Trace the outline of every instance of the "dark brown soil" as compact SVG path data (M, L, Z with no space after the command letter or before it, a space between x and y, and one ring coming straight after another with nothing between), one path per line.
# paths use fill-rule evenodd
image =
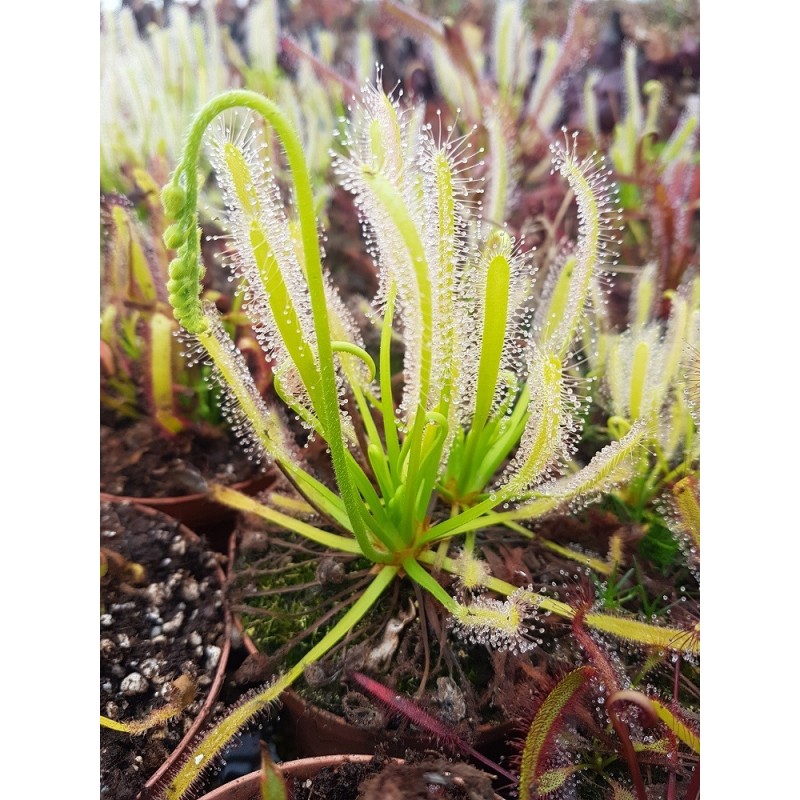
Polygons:
M146 513L127 504L101 504L100 544L114 559L101 583L100 652L100 714L125 722L140 720L166 703L165 695L174 680L185 674L196 684L196 696L184 713L137 736L101 728L101 796L118 800L132 800L184 736L206 698L218 667L224 643L225 625L222 596L214 554L206 551L200 540L190 540L179 532L178 523L163 514ZM145 569L143 580L119 570L117 554Z
M293 800L311 800L317 798L326 798L326 800L354 800L358 795L359 786L365 781L378 773L390 763L386 757L376 755L372 760L366 763L352 762L348 761L338 766L323 768L314 778L306 779L293 779L290 783L289 787Z
M116 420L104 419L100 431L101 459L100 491L119 496L142 497L161 497L180 496L205 492L208 481L229 485L249 479L261 472L261 467L248 459L232 433L187 431L169 438L148 418L132 423L120 423Z
M489 776L467 765L432 757L415 763L401 764L388 762L385 758L377 756L367 763L357 763L347 762L335 768L324 768L314 779L294 780L291 787L293 800L309 800L321 798L328 800L416 800L485 800L491 800L493 793Z

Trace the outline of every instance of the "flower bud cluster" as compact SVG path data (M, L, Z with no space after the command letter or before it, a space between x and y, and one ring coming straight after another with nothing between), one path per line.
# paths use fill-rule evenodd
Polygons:
M169 264L169 279L167 286L170 302L174 310L174 316L187 331L196 334L206 329L201 303L199 299L199 285L205 271L198 259L200 230L196 229L196 246L193 253L189 245L193 216L186 206L187 202L186 192L184 188L174 182L167 185L162 191L161 198L166 217L175 222L166 229L162 239L168 248L177 250L177 256Z

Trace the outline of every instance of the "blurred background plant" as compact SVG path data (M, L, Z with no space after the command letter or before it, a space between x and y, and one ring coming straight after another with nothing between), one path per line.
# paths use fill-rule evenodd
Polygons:
M308 157L319 213L323 216L331 195L328 171L333 133L344 110L344 80L329 66L340 43L330 31L316 31L313 39L304 33L286 49L282 49L279 24L281 9L275 0L246 3L124 3L121 9L104 11L101 18L101 100L100 171L102 248L101 275L101 404L104 422L124 431L131 422L151 420L155 429L166 436L197 434L216 437L229 427L208 380L208 368L186 363L164 292L168 263L173 254L161 241L166 228L156 187L164 183L178 160L185 130L198 107L228 87L250 86L279 100L300 132ZM221 274L216 261L228 245L213 221L222 199L213 179L205 188L208 205L203 210L206 261L210 266L205 281L204 299L216 303L223 314L224 324L248 358L261 392L269 391L272 377L242 309L241 286ZM363 35L340 48L343 58L358 55L363 63L374 61ZM103 467L113 468L119 460L104 448ZM275 158L276 178L282 179L283 160ZM210 165L200 162L202 179L210 177ZM267 150L277 146L271 133L264 139ZM193 475L190 482L200 491L203 482Z
M185 130L198 108L222 91L233 88L249 88L279 100L289 110L308 151L315 188L324 189L333 132L344 109L345 91L353 77L357 82L373 76L375 68L370 36L365 30L356 35L338 34L314 25L298 26L293 21L302 18L301 9L286 7L275 0L248 2L163 3L160 8L144 3L125 3L119 11L104 11L101 20L101 191L124 194L135 202L140 194L133 171L145 168L161 185L177 163ZM355 65L340 74L333 69L335 59ZM280 32L295 29L295 35L289 39ZM211 170L207 163L201 165L207 177Z
M147 169L159 183L169 172L179 154L185 126L198 106L229 86L232 79L225 61L220 30L213 6L205 6L203 22L193 21L186 6L171 5L168 12L169 22L164 28L152 22L141 35L131 8L103 13L101 32L101 191L128 194L135 189L134 168Z
M104 246L101 297L101 406L123 420L152 419L164 434L176 434L191 428L208 432L222 425L223 419L216 391L208 382L208 370L200 365L191 364L182 357L180 342L175 338L178 328L167 301L165 286L170 252L154 232L153 225L144 224L126 202L113 196L105 200L102 216ZM225 324L229 332L250 356L260 390L266 392L271 384L271 375L266 362L256 349L247 318L240 312L241 298L237 296L226 310ZM224 304L225 300L219 291L206 290L203 295L207 301ZM156 230L164 224L160 209L151 208ZM148 175L136 172L140 185L147 185Z

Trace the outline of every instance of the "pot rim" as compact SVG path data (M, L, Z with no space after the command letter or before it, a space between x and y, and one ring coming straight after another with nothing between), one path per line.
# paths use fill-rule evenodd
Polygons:
M125 502L150 508L166 514L189 526L193 524L213 523L235 513L231 510L211 500L207 492L199 492L183 495L171 495L163 497L150 496L140 497L124 495L118 495L100 490L100 500L107 502ZM255 494L267 488L277 479L271 471L265 471L245 480L229 485L232 489L248 494ZM214 510L210 513L206 512L204 520L202 511L208 507Z
M303 758L276 764L277 768L285 778L303 779L312 777L319 773L322 769L339 766L345 763L369 763L375 755L361 754L341 754ZM259 782L261 775L261 771L257 770L221 786L202 796L197 800L256 800L260 797L259 792ZM403 763L403 759L391 758L392 763Z

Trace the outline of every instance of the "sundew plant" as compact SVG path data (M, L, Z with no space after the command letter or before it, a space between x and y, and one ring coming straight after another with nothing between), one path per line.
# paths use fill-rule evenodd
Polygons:
M580 469L572 460L588 390L574 375L574 350L593 278L611 267L619 222L610 172L595 155L579 156L573 139L552 146L553 166L570 184L578 204L580 227L573 266L545 297L534 325L528 307L532 270L523 248L501 228L481 223L479 184L469 176L481 153L447 127L420 126L416 115L379 89L367 86L352 110L333 166L343 186L353 194L381 280L373 311L381 333L378 353L368 353L358 329L323 269L313 190L300 139L282 109L264 96L242 90L219 95L199 112L187 136L183 157L161 197L172 223L164 238L178 252L170 267L169 296L176 317L227 393L227 408L253 456L278 467L300 496L272 507L225 488L215 489L217 499L340 554L358 554L373 564L371 582L348 603L317 645L266 687L245 699L195 745L165 791L168 797L184 797L230 739L348 633L395 580L405 576L445 607L456 633L467 640L522 654L538 642L537 614L550 613L570 621L577 612L567 604L495 578L473 551L476 530L502 541L496 523L512 512L517 520L534 519L565 506L575 508L624 480L649 431L642 419ZM198 164L204 143L221 187L230 239L230 267L246 286L245 303L260 342L274 365L274 386L285 408L268 405L257 391L243 357L224 330L214 305L201 302ZM651 625L638 619L593 612L584 617L588 628L644 646L696 654L697 638L680 629ZM287 413L327 445L336 485L327 485L315 475L289 427ZM291 205L265 157L264 122L280 141L291 176ZM402 339L402 392L393 393L393 340ZM465 590L454 598L436 577L441 571L456 576ZM319 525L303 520L303 511L315 511Z

